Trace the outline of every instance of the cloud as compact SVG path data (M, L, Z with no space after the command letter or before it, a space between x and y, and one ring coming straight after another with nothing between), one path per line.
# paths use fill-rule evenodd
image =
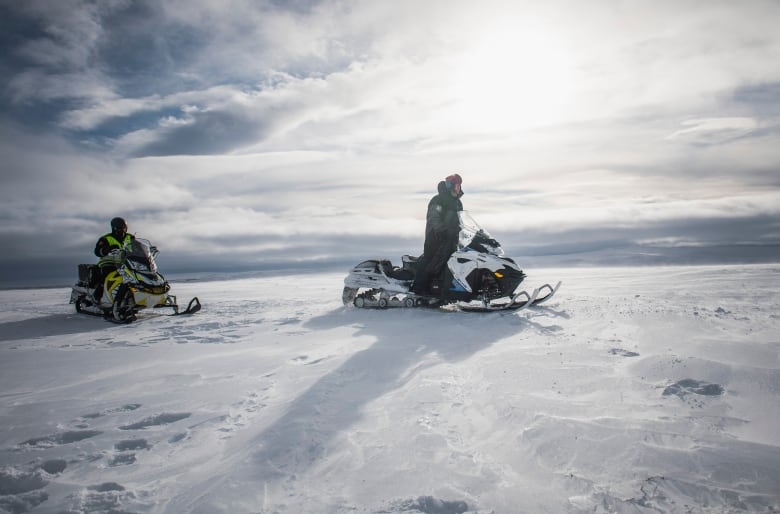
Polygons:
M304 2L284 7L272 2L232 2L230 8L208 2L166 2L70 4L71 16L48 17L39 2L23 12L36 14L44 31L17 50L36 65L12 77L13 90L29 99L79 99L61 111L59 121L65 129L79 131L123 155L192 153L216 153L239 149L253 138L259 144L269 137L269 123L281 118L289 139L340 145L363 145L360 136L379 131L378 140L396 131L398 140L422 142L611 116L635 115L638 108L707 108L717 93L780 76L763 66L779 41L760 29L775 8L772 3L758 2L737 11L718 1L703 11L688 6L616 9L604 4L593 5L584 15L572 2L557 2L534 10L504 2L491 2L492 9L474 9L467 3L431 2L408 10L361 3ZM187 106L197 106L202 114L186 118L175 113ZM42 58L46 45L62 47L50 62ZM69 35L77 25L86 44L76 45ZM166 124L174 116L182 121L176 131ZM356 138L331 141L339 132ZM725 29L716 33L706 28L714 24ZM202 143L212 136L219 141L212 145Z
M178 117L168 117L160 120L155 130L146 129L125 135L118 143L119 148L128 148L127 155L139 157L161 155L210 155L224 153L262 138L266 128L254 119L241 112L215 111L209 110Z
M699 119L687 120L682 124L688 128L679 130L667 137L671 140L682 140L696 144L709 145L715 145L724 143L750 134L759 128L759 123L754 118L744 117L733 117L731 118L719 118Z
M98 5L69 0L55 3L33 0L11 7L7 6L2 9L7 24L13 24L12 32L17 36L11 40L14 44L8 48L8 54L4 59L23 66L11 74L6 93L13 102L22 103L60 99L87 99L104 97L110 94L111 88L110 79L94 66L94 55L103 31L100 21L101 13L114 9L116 2L102 2Z

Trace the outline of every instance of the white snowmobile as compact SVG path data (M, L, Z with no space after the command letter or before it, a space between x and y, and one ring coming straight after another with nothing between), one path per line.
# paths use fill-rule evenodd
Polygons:
M134 238L121 250L113 250L108 258L116 263L117 269L108 273L105 279L100 298L95 298L95 290L99 284L101 272L98 266L93 264L78 264L79 281L72 287L70 302L74 304L77 312L102 316L111 321L118 323L128 323L135 320L138 312L145 308L172 308L175 314L191 314L200 310L201 306L197 297L192 298L185 311L180 312L175 296L169 295L170 285L158 271L155 259L158 251L147 239Z
M372 259L364 261L354 267L345 278L342 298L345 305L350 304L360 308L419 307L424 306L433 307L454 304L462 310L480 312L500 310L518 310L543 303L553 297L561 285L559 281L554 287L546 284L529 292L516 290L526 276L513 259L505 257L500 244L478 225L467 212L459 212L460 228L458 247L449 259L440 277L434 277L431 283L431 294L423 296L412 292L418 258L407 255L402 256L402 267L395 267L389 259Z

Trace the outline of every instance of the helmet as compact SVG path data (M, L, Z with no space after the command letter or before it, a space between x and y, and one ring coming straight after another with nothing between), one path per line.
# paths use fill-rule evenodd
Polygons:
M449 176L445 180L445 184L446 182L447 189L452 189L456 186L462 186L462 177L456 173Z
M114 232L122 231L126 232L128 227L126 221L120 217L116 217L111 220L110 224L113 233Z

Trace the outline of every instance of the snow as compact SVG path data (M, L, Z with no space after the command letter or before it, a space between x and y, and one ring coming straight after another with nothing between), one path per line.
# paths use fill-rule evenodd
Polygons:
M515 313L470 313L422 309L363 310L340 305L344 274L322 273L172 283L181 305L198 295L204 310L192 316L164 317L160 310L143 314L137 323L120 326L74 312L64 288L0 291L0 512L26 513L512 513L778 512L780 505L780 265L649 268L527 269L529 287L563 279L561 290L547 305Z

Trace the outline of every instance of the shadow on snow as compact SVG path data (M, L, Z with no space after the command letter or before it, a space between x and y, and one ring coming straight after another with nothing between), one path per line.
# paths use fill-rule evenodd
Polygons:
M264 497L262 484L295 479L324 456L330 441L362 419L364 407L374 400L402 387L423 370L442 364L462 361L504 339L528 329L543 332L560 329L556 326L545 326L513 313L489 313L481 314L432 310L391 309L383 311L342 307L305 322L304 327L317 332L346 327L354 327L353 338L370 336L376 340L372 345L355 353L336 369L321 378L291 403L287 412L255 438L250 445L252 453L238 473L232 472L229 487L221 481L214 484L212 490L199 500L199 512L206 512L214 506L202 504L218 497L216 505L230 504L236 491L250 491L257 496L249 501L262 505ZM236 480L246 483L247 487L236 487Z
M0 323L0 342L17 340L32 339L54 336L60 336L97 331L117 326L106 322L99 317L93 317L81 314L54 314L18 321Z

